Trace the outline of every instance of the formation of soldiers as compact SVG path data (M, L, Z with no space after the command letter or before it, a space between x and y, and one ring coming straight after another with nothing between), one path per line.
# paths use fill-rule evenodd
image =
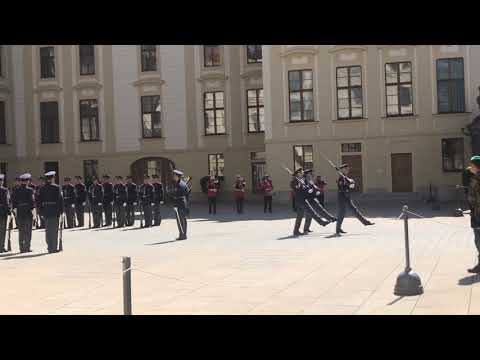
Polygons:
M92 180L92 184L87 188L81 176L76 176L74 185L70 177L65 177L62 186L55 184L56 173L52 171L39 178L40 184L33 184L31 174L27 173L16 178L15 185L10 190L4 186L5 175L0 174L0 253L11 251L11 233L14 221L18 230L19 253L31 252L32 229L45 229L45 233L48 252L53 253L63 250L62 240L63 228L69 229L85 226L85 213L88 209L89 228L116 227L120 228L134 226L136 213L140 213L140 226L147 228L160 225L162 220L161 209L167 195L172 200L179 232L178 241L187 239L188 196L191 190L183 179L184 175L180 170L173 170L173 186L167 191L157 175L150 176L145 175L143 184L138 186L132 181L132 177L128 176L125 183L122 176L116 176L114 184L110 182L110 176L104 175L101 182L96 176Z

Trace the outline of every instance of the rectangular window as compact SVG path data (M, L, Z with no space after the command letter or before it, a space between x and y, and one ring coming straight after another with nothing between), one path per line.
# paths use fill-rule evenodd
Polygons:
M299 168L308 169L313 169L313 145L299 145L293 147L294 163L294 171Z
M262 63L262 45L248 45L246 46L247 54L247 63L251 64L252 63Z
M464 63L463 58L451 58L447 59L437 59L437 91L438 113L456 113L465 112L465 96L464 73Z
M464 167L464 138L451 138L449 139L442 139L442 166L444 172L461 172Z
M0 102L0 144L6 144L6 113L5 102L1 101Z
M290 122L309 121L314 121L313 108L313 77L312 70L296 70L294 71L289 71L288 75L289 83L289 112Z
M95 49L94 45L79 45L80 67L80 75L95 75Z
M141 45L141 66L142 72L153 71L157 71L157 62L156 45Z
M80 115L81 141L99 141L99 131L98 108L98 101L95 99L91 99L87 100L80 100Z
M336 73L337 95L337 119L356 119L363 118L363 104L362 81L362 71L361 66L350 66L346 67L338 67Z
M205 135L213 135L224 134L226 133L225 122L224 96L224 92L221 91L217 92L204 92L204 111L205 131Z
M221 66L220 46L218 45L204 45L204 66L207 67Z
M59 143L59 125L58 102L40 102L40 111L41 133L41 144L54 143Z
M153 96L142 96L141 99L142 125L143 132L142 134L143 138L156 138L161 137L161 111L160 96L155 95Z
M98 178L98 160L84 160L83 163L83 176L85 180L85 184L89 187L92 182L92 179L94 176Z
M248 127L248 132L252 133L255 132L265 132L264 115L264 100L263 89L252 89L247 91L247 105Z
M342 143L341 146L341 150L343 153L350 152L361 152L361 143Z
M42 79L49 78L55 78L55 51L53 46L49 47L41 47L40 50L40 62L41 68L40 70Z
M208 172L209 174L213 173L217 176L224 176L224 163L225 163L224 159L224 155L220 153L221 154L209 154L208 157Z
M398 116L413 115L412 72L412 67L411 62L397 62L395 63L389 63L385 64L385 76L386 98L386 115L390 117Z

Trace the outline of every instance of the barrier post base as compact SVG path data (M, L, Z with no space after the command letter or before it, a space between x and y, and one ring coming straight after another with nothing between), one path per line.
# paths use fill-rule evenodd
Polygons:
M398 275L396 283L394 290L394 295L401 296L412 296L419 295L423 294L423 288L420 277L415 273L411 271L405 271Z

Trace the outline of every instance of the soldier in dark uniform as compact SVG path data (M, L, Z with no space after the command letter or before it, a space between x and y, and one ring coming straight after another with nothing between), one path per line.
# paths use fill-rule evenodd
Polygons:
M124 227L126 223L126 216L127 196L127 192L126 187L123 182L123 176L116 176L116 183L114 186L114 203L116 215L116 227Z
M468 186L467 199L470 210L470 224L474 234L474 242L477 250L478 262L476 266L467 270L469 273L480 274L480 156L473 156L470 160L470 166L466 170L470 172L468 176Z
M34 205L35 205L34 209L35 209L32 226L33 227L38 229L40 226L40 224L38 224L38 217L39 219L38 213L38 209L37 200L38 196L39 186L35 185L33 182L32 178L30 178L27 185L29 187L33 190L34 194Z
M38 201L37 200L35 201L37 216L37 228L40 229L44 229L45 227L45 220L41 214L40 211L40 205ZM41 187L45 185L45 180L44 176L40 176L39 178L38 176L38 184L35 189L34 194L35 199L38 199L39 195L39 190L40 192Z
M102 226L103 218L103 204L104 200L103 187L99 182L97 177L93 177L93 182L90 187L88 197L89 195L89 200L92 211L93 223L94 224L93 228L99 228Z
M319 202L322 206L325 206L325 192L327 184L325 181L324 182L319 174L316 178L315 183L314 183L320 193L318 194L317 198Z
M136 184L132 182L132 177L127 175L127 182L126 187L127 191L127 195L126 218L126 226L133 226L135 221L135 209L137 205L138 201L138 189Z
M15 188L12 194L12 206L16 215L16 219L19 231L19 248L21 253L30 252L30 248L32 233L33 216L32 211L35 207L34 200L34 190L27 186L31 175L29 174L25 174L19 177L21 185Z
M295 192L295 187L297 183L297 181L294 174L292 177L289 184L291 190L290 192L292 208L293 212L296 212Z
M144 223L144 227L148 227L152 226L152 213L153 197L154 187L149 182L150 178L149 175L144 175L144 184L141 185L139 191L140 199L144 218L145 222Z
M338 186L338 211L336 229L336 236L341 236L342 233L346 233L341 227L345 216L347 207L348 207L361 223L367 226L375 224L365 218L358 209L353 202L351 198L351 191L354 189L355 185L354 179L348 178L349 169L350 169L348 164L343 164L338 168L342 175L338 178L337 182Z
M62 187L62 192L64 203L64 209L67 223L65 228L75 228L75 205L76 201L75 196L75 187L71 183L71 177L64 177L64 184Z
M187 240L187 224L186 215L187 201L187 197L189 190L187 185L182 179L183 173L178 170L174 170L173 180L174 182L174 187L172 191L169 195L171 196L174 203L174 209L176 213L177 226L179 231L179 236L177 240Z
M164 204L164 190L163 185L159 180L159 179L158 175L154 174L155 175L152 175L154 191L153 204L154 202L153 209L153 226L158 226L160 225L162 220L161 213L161 205Z
M41 189L39 194L40 210L45 218L45 230L47 247L49 253L54 253L58 252L58 240L59 222L64 210L64 201L60 185L55 184L55 179L56 171L50 171L45 174L46 184Z
M10 198L9 190L5 187L3 185L5 177L4 174L0 174L0 253L7 252L7 249L5 249L5 244L6 232L8 224L8 217L11 213L11 209Z
M87 196L87 192L86 187L82 181L82 176L75 176L75 186L74 184L75 192L75 209L78 227L84 227L84 218L85 208Z
M13 196L13 192L17 189L20 188L21 184L20 176L17 176L15 179L14 183L11 189L11 193ZM12 211L13 216L15 221L15 229L18 229L18 223L17 218L16 211Z
M110 181L110 177L109 175L105 175L104 174L103 179L104 180L102 184L104 192L104 198L103 207L105 215L105 226L111 226L112 224L113 199L114 198L113 191L113 185Z

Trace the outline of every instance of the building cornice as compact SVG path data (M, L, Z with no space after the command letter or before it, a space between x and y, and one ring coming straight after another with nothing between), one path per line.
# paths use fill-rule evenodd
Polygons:
M243 71L240 75L240 77L244 79L247 78L257 78L262 77L262 69L260 68L256 69L250 69Z
M64 89L60 86L56 84L40 84L35 87L34 88L34 92L37 93L48 91L59 92L63 90Z
M160 86L166 83L165 82L165 81L160 78L160 76L150 76L148 77L143 77L133 82L132 85L136 87L147 85L153 85Z
M280 53L281 58L282 57L286 57L295 54L295 55L299 54L314 55L318 53L318 49L314 48L313 46L301 45L294 45L289 48L287 48Z
M359 51L357 50L363 51L367 51L367 46L359 45L348 45L338 46L336 45L334 46L328 50L328 52L333 54L334 53L342 51L348 50L352 51L353 50Z
M229 79L228 75L227 77L223 72L210 72L206 73L207 72L203 73L197 78L197 81L202 82L212 80L218 80L225 81Z
M96 80L90 80L84 81L86 80L76 83L73 87L74 89L79 90L90 88L92 88L99 89L103 87L103 84L100 82Z

